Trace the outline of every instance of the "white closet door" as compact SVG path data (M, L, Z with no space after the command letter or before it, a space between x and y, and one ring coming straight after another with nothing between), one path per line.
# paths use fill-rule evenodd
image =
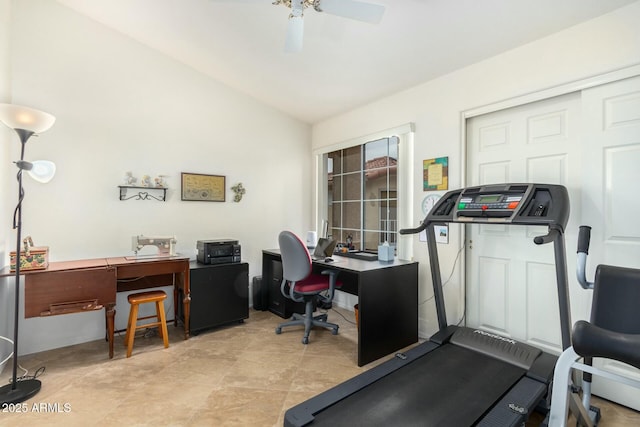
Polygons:
M592 234L588 260L588 279L593 280L595 268L599 263L640 269L640 85L640 77L634 77L583 91L584 147L582 177L582 215L583 223L592 227ZM593 393L633 408L640 411L640 390L599 378L594 377ZM596 359L593 364L600 368L640 380L640 371L626 364Z
M493 225L468 225L467 230L467 324L520 340L554 353L561 352L561 339L553 248L551 244L539 246L533 243L533 237L547 233L546 227ZM571 183L579 179L576 164L580 163L581 154L579 133L580 93L575 93L471 118L467 123L468 177L470 186L506 182L529 182L563 184L571 190ZM569 230L578 226L572 221Z
M575 252L578 225L592 226L592 236L589 254L589 280L593 279L596 264L608 264L640 268L640 197L640 77L634 77L571 94L475 117L467 121L468 185L476 185L500 182L544 182L562 184L568 188L571 200L571 213L566 235L569 282L573 321L590 318L592 292L583 290L575 278ZM505 226L467 226L467 324L503 334L556 353L561 349L552 248L536 247L531 242L532 236L545 231L528 227L523 230ZM640 391L596 378L593 393L640 411ZM640 371L625 364L595 360L596 365L640 380Z

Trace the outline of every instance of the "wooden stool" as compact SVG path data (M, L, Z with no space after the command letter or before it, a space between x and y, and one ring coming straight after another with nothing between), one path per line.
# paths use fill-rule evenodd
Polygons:
M126 358L131 357L135 333L137 329L146 328L155 326L159 326L159 334L163 339L165 348L169 347L168 339L168 335L163 301L167 298L166 292L159 290L150 291L132 294L128 295L128 302L131 304L125 340L127 347ZM137 318L138 314L139 304L155 302L156 306L156 315ZM137 320L150 319L155 317L158 321L137 326Z

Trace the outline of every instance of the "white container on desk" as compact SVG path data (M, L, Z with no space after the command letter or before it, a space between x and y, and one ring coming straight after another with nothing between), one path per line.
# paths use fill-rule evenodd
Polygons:
M379 245L378 248L378 260L381 261L393 261L394 259L394 247L389 245L386 241L383 245Z

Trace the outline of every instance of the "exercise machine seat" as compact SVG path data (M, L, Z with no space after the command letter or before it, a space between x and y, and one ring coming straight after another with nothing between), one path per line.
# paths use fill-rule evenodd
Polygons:
M310 331L314 325L331 329L333 334L337 334L339 326L335 324L327 322L327 313L316 316L312 316L317 304L320 303L327 308L333 300L335 290L341 287L342 283L337 280L338 271L332 269L324 270L317 274L312 271L312 259L304 242L296 235L289 231L282 231L279 236L279 245L282 259L283 279L281 286L281 291L284 296L298 302L305 302L305 315L295 313L290 321L279 324L276 328L276 334L280 334L283 327L300 325L304 326L303 344L308 344Z
M596 326L585 321L579 321L574 325L573 332L573 347L576 353L584 357L600 357L615 360L626 363L640 369L640 334L628 334L613 332L609 330Z
M551 409L549 419L549 426L566 426L568 409L571 403L577 412L573 415L580 418L578 425L595 426L600 421L600 410L590 405L592 375L606 376L611 379L640 389L640 381L603 371L592 366L593 357L609 359L625 363L640 369L640 311L637 306L640 299L640 269L598 264L593 285L593 297L590 321L579 320L574 324L572 336L572 345L563 352L556 365ZM583 371L582 394L582 404L576 402L580 399L569 385L569 378L572 370ZM582 237L583 229L579 239L587 242L579 244L578 253L587 253L589 243L589 231L584 232L586 237ZM583 357L584 363L578 362ZM586 263L584 257L581 262Z
M593 302L590 322L579 321L574 325L572 343L576 353L584 357L602 357L617 360L631 365L640 369L640 312L637 305L640 300L640 270L623 267L607 265L598 265L595 276Z
M595 276L593 302L590 322L579 321L574 325L572 342L575 352L584 357L602 357L619 361L629 364L640 369L640 312L637 305L640 300L640 270L623 267L607 265L598 265Z

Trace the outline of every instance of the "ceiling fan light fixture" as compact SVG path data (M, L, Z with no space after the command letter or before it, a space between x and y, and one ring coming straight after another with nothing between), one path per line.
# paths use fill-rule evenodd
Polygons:
M282 5L291 8L285 41L285 52L290 53L298 52L302 50L303 38L303 22L304 10L311 7L318 12L325 12L329 14L368 23L376 24L380 22L385 11L385 7L380 5L354 0L273 0L272 5Z
M293 8L293 5L297 3L301 3L303 10L309 7L313 7L316 11L321 12L320 6L321 0L276 0L271 3L274 5L279 5L281 4L289 8Z

